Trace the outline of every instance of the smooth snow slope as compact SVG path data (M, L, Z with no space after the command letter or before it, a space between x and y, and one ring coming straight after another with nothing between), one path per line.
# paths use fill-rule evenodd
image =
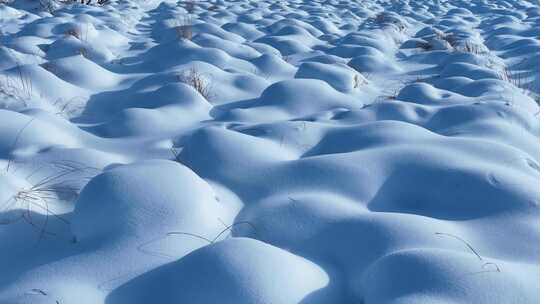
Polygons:
M36 1L16 0L0 4L0 304L215 304L362 304L453 304L540 303L540 88L540 1L536 0L261 0L196 0L112 0L106 6L71 4L46 12Z

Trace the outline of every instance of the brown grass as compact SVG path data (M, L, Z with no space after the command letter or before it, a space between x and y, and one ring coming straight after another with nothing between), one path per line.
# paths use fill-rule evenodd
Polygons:
M196 6L195 1L196 0L187 0L183 2L184 7L189 14L192 14L194 11Z
M191 16L186 16L181 20L179 25L175 28L176 30L177 38L183 40L191 40L193 37L193 21Z
M190 69L182 71L178 76L178 81L186 84L192 87L207 100L209 100L213 97L211 80L194 67L190 68Z

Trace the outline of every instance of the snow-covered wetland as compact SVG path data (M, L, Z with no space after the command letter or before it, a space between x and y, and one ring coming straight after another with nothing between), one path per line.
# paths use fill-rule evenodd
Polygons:
M0 0L0 304L501 304L540 303L540 33L540 0L112 0L106 1Z

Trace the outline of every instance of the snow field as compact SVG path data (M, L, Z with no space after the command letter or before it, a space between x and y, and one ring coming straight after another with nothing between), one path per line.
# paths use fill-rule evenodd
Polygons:
M540 150L539 146L540 2L532 0L360 1L234 1L112 0L106 5L65 5L47 13L34 1L22 0L0 5L0 165L0 242L0 304L77 303L85 304L202 303L349 303L354 304L459 303L537 303L540 298L540 253Z

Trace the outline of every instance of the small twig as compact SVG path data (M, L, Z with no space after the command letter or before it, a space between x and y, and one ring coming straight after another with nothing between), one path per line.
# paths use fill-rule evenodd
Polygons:
M477 258L481 261L483 261L483 259L480 255L468 242L461 238L455 235L447 233L436 232L435 234L441 236L448 236L456 239L460 241L465 244L472 253L477 256Z
M153 243L169 236L178 235L194 237L195 238L206 241L209 245L216 243L221 236L226 232L238 225L246 224L250 226L254 229L255 233L257 233L256 227L251 223L247 221L242 221L234 223L230 225L226 225L219 217L218 219L226 228L222 230L212 239L208 238L198 234L187 232L175 231L166 233L164 237L158 237L145 242L138 246L137 249L141 252L147 254L151 254L156 256L160 256L166 258L173 258L175 257L156 251L145 250L145 247Z
M44 295L42 296L47 296L47 293L41 289L33 288L35 289L31 289L32 294L27 292L26 294L34 295L35 294Z
M255 233L257 233L257 230L255 226L251 223L247 221L239 221L241 222L237 222L230 225L220 232L212 241L212 243L214 243L218 240L221 235L234 227L241 224L246 224L250 226L254 229Z
M175 161L179 162L179 154L176 148L172 147L170 149L171 153L173 156Z

